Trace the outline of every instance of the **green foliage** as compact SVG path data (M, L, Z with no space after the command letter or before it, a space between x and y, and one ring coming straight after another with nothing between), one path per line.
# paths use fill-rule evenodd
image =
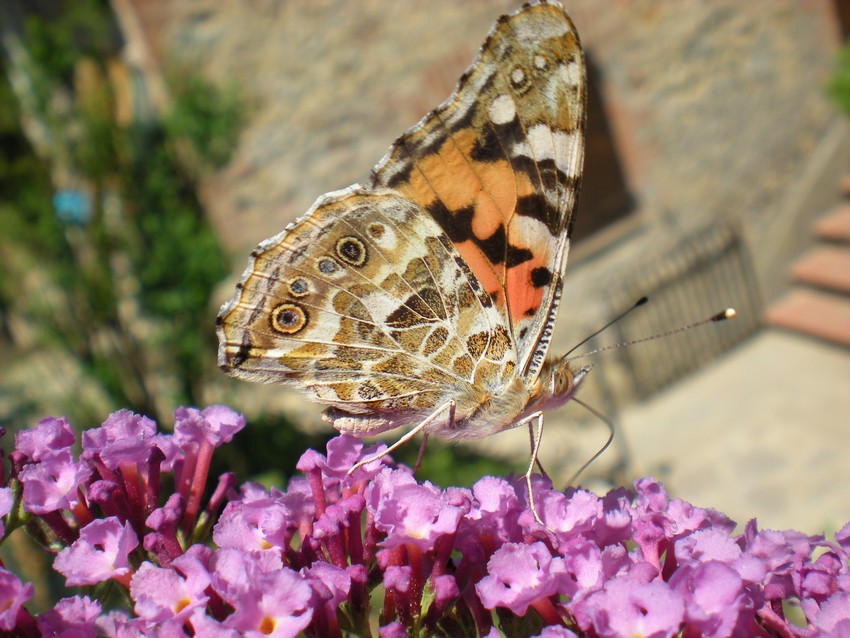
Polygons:
M61 234L51 221L49 196L50 190L49 175L41 161L33 155L19 125L20 116L17 101L7 82L0 80L0 145L3 149L0 159L0 225L4 230L0 237L0 257L5 265L0 270L0 316L3 322L2 333L8 334L6 323L9 311L16 302L19 276L15 269L16 257L11 251L9 239L32 236L38 239L39 245L35 249L48 250L61 244ZM5 80L5 74L0 66L0 72Z
M467 446L447 444L432 437L428 441L421 467L417 473L417 477L422 480L427 480L437 485L444 486L451 485L470 486L484 475L501 475L505 473L505 466L504 462L477 454ZM419 450L419 440L417 439L391 454L395 460L410 467L414 467ZM525 468L516 468L523 473Z
M113 30L111 24L111 17L106 0L58 0L51 5L52 19L46 19L42 13L28 16L25 23L25 38L28 51L36 67L46 72L51 80L63 82L70 85L75 66L80 57L104 58L113 52Z
M169 324L171 329L160 334L159 346L169 353L183 386L184 400L197 402L198 392L192 387L216 367L210 356L200 356L215 351L210 295L215 285L228 274L226 259L196 197L195 185L178 162L165 131L145 127L128 131L126 138L129 160L121 176L122 191L128 204L127 215L132 221L133 236L127 247L139 285L139 303L151 317Z
M840 51L836 61L836 67L833 75L829 81L827 87L828 93L836 105L850 117L850 43L848 43Z
M31 60L24 71L29 88L27 117L50 130L50 148L39 157L21 131L18 100L4 76L0 82L0 139L9 150L0 161L1 224L0 255L9 266L0 273L0 317L20 316L45 347L71 354L85 377L97 383L115 407L126 407L164 421L170 420L158 411L180 404L200 404L203 382L216 372L213 314L210 299L214 286L227 274L227 261L197 197L197 176L210 164L202 147L192 158L180 150L197 146L209 134L216 164L224 164L235 140L240 119L235 93L222 94L198 76L190 76L185 88L201 95L178 94L174 99L175 115L156 121L124 123L115 120L115 87L106 67L116 63L115 33L108 4L100 0L68 0L51 7L50 19L28 18L23 39ZM66 225L53 210L52 196L59 188L83 192L93 204L88 222ZM191 131L197 139L187 140L180 128ZM33 295L32 276L42 281ZM68 415L81 406L69 404Z
M224 165L229 158L232 148L236 145L238 133L242 123L242 108L235 87L218 88L197 75L183 72L175 75L169 82L174 98L174 103L164 123L166 131L171 138L182 138L188 140L197 156L209 167L218 168Z
M51 183L47 167L33 152L20 127L20 113L17 100L6 79L0 66L0 143L3 149L0 159L0 223L8 235L22 237L31 235L37 243L33 248L37 250L54 250L64 243L62 231L55 223L50 204ZM0 269L0 283L10 274Z

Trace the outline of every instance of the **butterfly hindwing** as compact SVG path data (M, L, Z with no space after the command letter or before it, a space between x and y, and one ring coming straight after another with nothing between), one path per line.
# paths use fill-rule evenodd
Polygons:
M544 358L558 300L583 163L586 78L584 58L574 26L560 6L542 2L500 19L452 96L401 137L392 146L373 174L374 185L394 188L427 210L439 223L504 314L517 349L520 372L532 383Z
M295 384L316 400L350 414L384 415L395 425L420 419L448 396L480 402L482 394L504 382L516 369L508 333L499 313L438 225L415 204L391 191L368 191L354 187L322 197L308 214L255 250L236 297L219 315L220 363L235 375L255 380Z

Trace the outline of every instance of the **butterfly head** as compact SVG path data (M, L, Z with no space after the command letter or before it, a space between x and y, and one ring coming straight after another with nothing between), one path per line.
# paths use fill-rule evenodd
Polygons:
M546 361L539 377L538 397L535 405L535 409L547 409L556 408L564 404L574 396L584 378L592 370L592 365L588 365L576 370L571 368L568 361L564 359L550 359Z

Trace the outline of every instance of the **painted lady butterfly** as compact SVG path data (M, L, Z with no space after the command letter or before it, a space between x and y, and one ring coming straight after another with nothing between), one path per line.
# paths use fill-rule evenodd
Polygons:
M537 422L539 446L543 410L569 401L587 370L572 371L565 360L546 358L560 296L583 165L586 80L585 61L574 25L559 4L540 0L499 19L453 94L395 142L374 170L369 186L357 185L321 196L307 214L258 246L232 300L224 305L218 317L219 365L231 375L255 381L284 383L299 388L315 401L328 405L324 418L341 432L362 436L416 423L415 430L449 439L470 439Z

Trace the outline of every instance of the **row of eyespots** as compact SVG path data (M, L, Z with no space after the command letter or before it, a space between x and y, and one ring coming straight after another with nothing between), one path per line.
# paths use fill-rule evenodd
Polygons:
M340 261L329 255L320 256L316 261L316 266L320 274L327 275L342 274L343 268L339 261L354 267L362 267L368 259L368 251L366 245L358 238L354 236L346 236L339 239L336 243L334 252ZM287 302L276 305L271 312L270 320L272 329L279 334L294 335L304 330L309 322L309 315L307 311L302 305L291 302ZM299 276L289 281L287 285L288 292L295 298L302 298L310 294L311 288L308 279ZM375 239L380 239L386 230L382 224L374 223L367 228L367 232Z

